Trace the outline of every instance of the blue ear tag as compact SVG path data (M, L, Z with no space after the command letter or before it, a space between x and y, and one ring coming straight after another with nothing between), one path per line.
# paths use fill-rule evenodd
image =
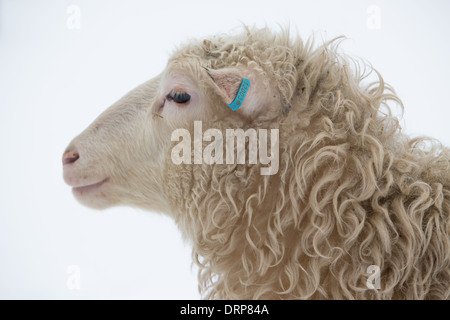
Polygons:
M244 78L242 81L242 82L237 95L235 99L232 103L228 105L233 111L237 110L242 104L243 103L248 91L250 87L250 82L248 79Z

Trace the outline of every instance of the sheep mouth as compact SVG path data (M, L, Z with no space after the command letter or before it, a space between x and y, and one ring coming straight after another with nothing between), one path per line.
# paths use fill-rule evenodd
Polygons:
M106 183L109 179L110 178L106 178L101 181L96 183L82 186L73 187L72 190L72 191L81 195L84 193L89 193L97 190Z

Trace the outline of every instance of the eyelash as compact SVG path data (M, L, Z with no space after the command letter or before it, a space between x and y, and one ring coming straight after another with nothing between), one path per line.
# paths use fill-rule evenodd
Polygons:
M184 104L190 101L191 96L188 93L184 92L179 92L172 90L166 97L167 100L169 101L173 101L176 103L180 104Z

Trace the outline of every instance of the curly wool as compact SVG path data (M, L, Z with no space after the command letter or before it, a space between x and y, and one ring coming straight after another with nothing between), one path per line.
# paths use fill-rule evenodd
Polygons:
M368 85L362 83L371 74L360 71L359 65L337 53L338 39L315 48L311 40L305 44L299 39L292 40L288 31L275 34L266 29L248 29L236 37L221 36L190 43L176 52L171 60L195 58L204 66L217 69L232 66L244 66L269 77L271 86L277 86L282 97L281 110L276 116L251 123L234 119L217 121L213 119L203 125L215 128L278 128L280 133L280 168L278 174L271 176L260 176L260 165L174 165L167 161L166 180L177 222L187 238L192 241L194 260L199 267L200 289L205 298L242 299L448 299L450 292L450 243L449 236L450 188L450 151L438 142L427 138L409 138L402 133L397 118L392 115L390 104L402 104L394 92L376 71L377 81ZM380 267L380 290L369 290L366 284L371 264Z

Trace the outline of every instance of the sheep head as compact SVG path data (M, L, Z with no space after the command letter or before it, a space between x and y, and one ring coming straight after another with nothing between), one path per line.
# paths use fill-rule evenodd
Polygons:
M272 122L287 109L285 98L268 73L249 64L244 64L231 60L227 63L218 63L222 60L208 55L208 48L213 45L209 40L190 45L187 49L177 51L169 61L165 70L158 76L134 89L100 115L90 126L70 143L63 155L64 180L70 185L77 200L88 207L101 209L117 205L129 205L162 212L173 215L176 210L170 202L178 202L172 198L178 192L167 186L178 178L173 174L189 170L189 179L193 178L193 169L177 168L171 161L171 151L174 145L171 136L175 129L185 129L192 132L194 121L202 121L204 128L219 126L220 129L242 127L258 127L262 123ZM249 80L251 85L246 97L239 109L233 112L227 105L233 101L244 78Z

